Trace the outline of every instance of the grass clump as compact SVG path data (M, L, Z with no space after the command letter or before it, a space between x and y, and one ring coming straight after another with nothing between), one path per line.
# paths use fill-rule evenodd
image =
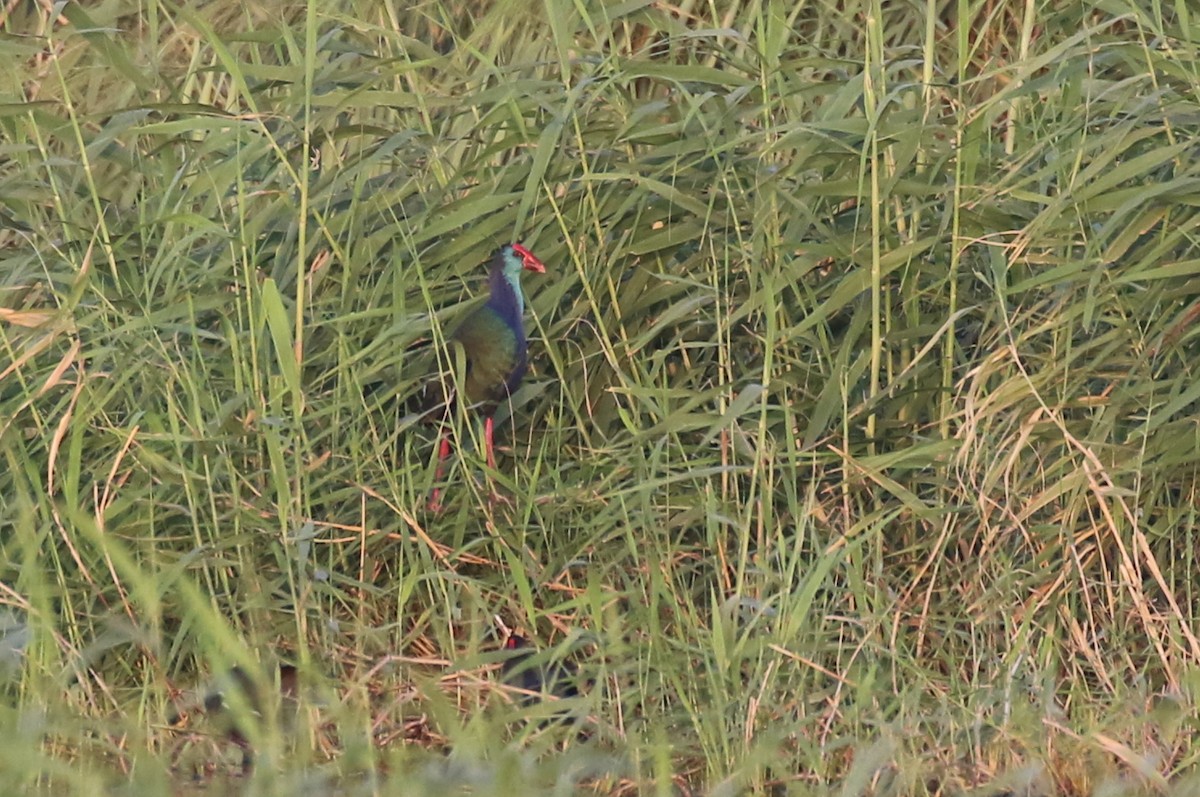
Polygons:
M0 78L0 457L0 779L14 791L163 794L187 787L269 793L515 792L857 794L1185 794L1193 781L1197 642L1193 535L1197 485L1195 248L1196 26L1185 5L1128 3L708 4L342 3L9 5L0 17L5 49L24 66ZM499 501L489 501L475 425L462 421L443 514L428 513L436 433L415 411L430 377L453 369L444 336L483 286L483 261L511 239L530 246L550 272L528 281L532 371L502 417ZM305 673L294 725L255 721L256 774L234 777L239 749L197 720L166 722L209 677L281 661ZM562 707L525 703L497 683L497 618L577 664L589 686L569 701L578 723L544 722Z

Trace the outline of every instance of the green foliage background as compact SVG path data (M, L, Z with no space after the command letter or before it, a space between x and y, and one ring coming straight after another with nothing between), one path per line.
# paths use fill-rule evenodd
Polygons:
M1090 793L1097 788L1189 788L1197 688L1198 265L1200 22L1185 2L1039 2L477 2L11 3L0 13L0 52L21 68L0 74L0 726L14 741L0 750L15 788L171 790L191 749L163 720L182 687L231 664L278 656L303 664L324 696L290 779L331 778L345 793L424 793L462 780L420 757L439 748L482 763L485 794L582 781L600 792L952 794L991 781L1021 793ZM549 267L526 278L533 368L502 427L507 450L491 480L505 500L490 500L474 424L463 423L444 513L427 512L436 434L413 410L432 374L453 370L443 335L483 285L481 263L507 240L524 241ZM550 647L564 638L594 683L582 706L594 718L590 741L512 721L517 709L490 695L494 614ZM260 778L238 787L295 794L295 781Z

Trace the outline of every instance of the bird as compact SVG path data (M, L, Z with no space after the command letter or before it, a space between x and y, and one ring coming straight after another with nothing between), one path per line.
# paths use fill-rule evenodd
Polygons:
M278 708L280 719L289 724L297 709L298 691L298 669L291 664L279 664L276 682L269 673L263 673L265 683L261 683L242 667L234 665L203 698L204 712L221 732L242 750L242 773L248 773L253 769L254 753L248 736L246 721L251 714L261 721ZM263 694L261 687L266 685L278 690L278 694Z
M574 664L568 661L546 661L524 636L514 633L505 640L503 649L510 654L503 660L501 681L519 692L519 703L525 707L540 701L546 696L552 696L556 699L578 697L578 673Z
M489 268L489 296L486 302L465 316L451 334L450 340L462 345L465 356L465 371L461 387L468 406L479 409L484 415L484 435L486 458L489 468L495 470L494 437L494 415L496 406L510 398L520 385L528 367L528 344L523 321L525 303L520 279L523 271L546 273L545 265L520 243L510 243L499 248L492 257ZM440 482L445 462L452 450L448 430L443 426L438 446L435 482ZM439 491L436 485L429 502L431 508L439 508ZM449 401L443 401L445 412L449 413Z

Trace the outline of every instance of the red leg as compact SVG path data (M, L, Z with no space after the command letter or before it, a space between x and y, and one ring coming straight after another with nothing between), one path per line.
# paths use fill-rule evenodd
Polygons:
M494 419L490 414L485 421L485 446L487 462L490 469L495 470L496 466L494 452Z
M494 417L488 416L485 420L485 442L488 466L487 480L489 487L489 508L497 501L512 505L510 501L496 491L496 487L492 480L492 472L496 469L494 447Z
M428 508L432 511L437 512L441 510L440 499L440 484L444 469L445 460L449 457L451 446L449 438L449 433L443 428L440 438L438 449L438 459L435 471L435 485L432 491L428 504Z

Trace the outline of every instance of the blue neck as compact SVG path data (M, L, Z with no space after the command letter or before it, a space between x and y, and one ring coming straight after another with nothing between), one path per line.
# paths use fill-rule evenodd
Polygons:
M511 274L501 267L492 269L489 278L490 297L487 303L516 330L520 330L524 311L524 301L520 283L519 272Z

